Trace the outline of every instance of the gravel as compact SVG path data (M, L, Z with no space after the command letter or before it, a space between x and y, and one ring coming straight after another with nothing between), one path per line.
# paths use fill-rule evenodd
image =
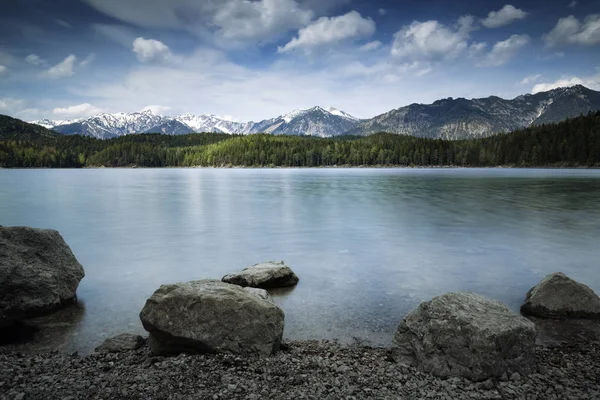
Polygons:
M211 355L181 355L169 358L152 356L147 344L139 349L118 353L94 353L85 357L57 353L25 354L8 347L0 347L0 399L61 399L66 400L87 399L400 399L600 399L600 341L587 341L569 344L563 343L555 347L536 346L537 372L528 376L509 374L501 379L474 383L460 378L440 379L394 363L389 349L342 345L336 342L318 341L288 342L283 350L268 358L225 354Z

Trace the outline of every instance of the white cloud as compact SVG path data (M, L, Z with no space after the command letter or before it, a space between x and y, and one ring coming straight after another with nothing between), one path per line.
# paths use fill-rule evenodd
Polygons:
M571 1L568 5L569 8L573 8L577 6L578 5L578 1L576 0L572 0L574 1Z
M534 74L524 77L519 83L519 84L524 85L528 85L540 79L542 75L540 74Z
M544 83L536 84L533 88L531 92L533 94L540 92L544 92L562 87L568 87L577 85L584 84L583 80L577 77L571 77L573 78L561 79L551 83Z
M506 40L497 42L492 48L489 53L486 54L481 61L477 63L477 66L488 67L494 67L504 65L517 54L517 52L530 42L530 38L526 35L513 35Z
M600 14L594 14L586 17L582 23L577 18L572 15L564 18L560 18L554 28L547 34L543 36L547 47L552 47L566 44L585 45L595 45L600 43Z
M344 15L335 17L324 17L320 18L304 28L300 29L297 36L284 46L278 48L278 52L283 53L300 49L306 52L310 52L316 48L330 45L334 43L342 41L362 38L371 36L375 31L375 22L369 18L363 18L357 11L351 11Z
M420 22L415 21L410 25L404 27L394 35L394 40L391 51L392 55L401 58L407 58L415 60L431 60L454 59L464 51L468 47L467 43L468 35L472 28L472 20L469 16L459 19L456 29L452 29L435 20Z
M532 89L531 93L534 94L540 92L548 91L562 87L569 87L577 85L583 85L591 89L596 90L600 90L600 73L585 77L576 77L578 76L565 77L553 82L536 84Z
M187 31L202 38L212 36L223 44L255 42L260 43L273 41L286 32L306 26L313 19L312 2L303 1L304 5L294 0L187 0L145 0L142 8L139 4L139 0L83 0L99 11L124 22L145 28L157 28ZM325 4L333 1L320 1L320 9L327 8Z
M27 56L26 55L25 60L26 62L33 65L41 65L45 63L45 60L41 59L38 55L34 54L31 54Z
M364 51L367 52L376 50L382 46L382 42L375 40L376 41L369 42L363 45L359 48L360 51Z
M387 10L383 8L379 8L378 11L378 13L382 16L386 15L387 14Z
M88 65L94 61L96 57L95 53L90 53L86 58L79 63L80 67L84 67Z
M487 47L487 43L483 42L473 42L469 47L469 57L474 58L480 57L485 51Z
M167 113L171 110L171 107L167 106L159 105L148 105L141 110L144 111L150 110L152 113L156 114L163 115Z
M6 74L8 72L8 68L6 66L2 65L0 65L0 75Z
M119 44L124 47L129 48L137 36L132 29L120 25L98 24L92 24L91 28L95 33L104 37L114 42Z
M175 57L170 50L169 47L160 41L152 39L146 39L142 37L139 37L134 40L132 49L135 54L136 52L137 59L142 62L168 63L169 62L175 61Z
M72 95L94 98L93 105L111 111L136 111L148 106L147 99L161 99L158 104L171 106L170 115L190 112L197 114L232 115L241 121L258 120L286 113L295 108L308 108L318 104L334 104L344 110L358 116L372 116L411 102L428 102L441 97L468 95L467 90L476 84L469 82L450 81L442 88L423 87L423 80L416 78L430 72L431 65L427 62L408 62L400 65L382 57L373 64L362 64L369 62L362 52L348 52L345 59L335 59L326 70L306 68L295 59L284 59L260 69L250 68L233 63L220 51L203 48L185 57L184 62L176 65L168 64L154 65L142 64L132 69L121 79L112 78L88 80L70 88Z
M295 0L271 0L249 1L231 1L225 0L213 16L212 23L219 27L216 34L225 40L244 41L256 41L267 42L271 41L277 36L293 29L297 29L306 25L311 21L314 15L312 11L301 9Z
M488 14L487 18L483 19L482 22L483 25L488 28L496 28L510 24L514 21L524 19L528 14L528 13L509 4L497 11L493 11Z
M19 109L23 108L24 101L20 99L8 98L0 98L0 113L8 115L15 115Z
M78 58L72 54L68 56L61 62L52 67L43 73L41 76L46 77L52 79L57 79L67 77L74 75L74 65Z
M75 105L63 108L55 108L51 111L55 116L68 119L75 118L82 118L91 116L99 114L103 112L103 110L88 103L82 103L84 104Z

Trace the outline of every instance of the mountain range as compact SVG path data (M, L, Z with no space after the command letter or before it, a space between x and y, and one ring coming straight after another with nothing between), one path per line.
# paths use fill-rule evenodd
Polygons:
M276 135L300 135L326 137L345 135L363 136L382 131L421 137L447 139L461 139L485 137L531 126L561 121L600 108L600 93L579 85L532 94L522 95L510 100L494 96L469 100L464 98L446 98L430 104L411 104L368 119L361 120L333 107L324 108L318 107L293 111L287 114L257 122L234 122L212 115L199 115L187 114L171 117L154 114L150 109L142 112L103 114L84 119L61 121L43 120L31 122L64 134L80 134L105 139L135 133L185 134L195 132L210 132L236 134L268 133Z

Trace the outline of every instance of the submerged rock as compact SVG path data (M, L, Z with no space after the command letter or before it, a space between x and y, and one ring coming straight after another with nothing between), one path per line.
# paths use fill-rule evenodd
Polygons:
M149 342L155 354L174 354L182 352L201 353L227 352L234 353L253 353L268 355L275 353L280 346L284 328L284 313L271 299L266 291L252 288L244 288L214 280L201 280L190 282L162 285L147 301L140 314L140 318L144 327L150 334Z
M143 346L145 342L145 340L142 336L128 333L124 333L106 339L101 345L96 348L96 351L101 352L110 352L112 353L128 351L132 350L136 350Z
M394 337L393 357L399 363L414 366L421 370L439 377L462 377L475 381L480 381L516 372L527 374L532 371L535 363L535 343L536 333L534 324L525 318L512 312L503 304L476 294L462 292L445 294L422 303L401 322Z
M263 263L257 264L250 267L246 268L240 272L226 275L222 279L222 281L228 283L246 287L253 287L266 289L293 286L297 284L299 279L289 266L285 265L283 261L271 261Z
M594 293L592 289L583 284L571 279L561 272L557 272L547 276L539 283L527 292L525 303L521 307L521 312L526 315L535 316L543 318L553 318L557 319L570 318L600 319L600 297Z
M84 270L60 234L56 230L40 229L25 227L0 227L0 321L10 321L43 314L56 309L74 300L76 296L76 290L80 281L84 276Z

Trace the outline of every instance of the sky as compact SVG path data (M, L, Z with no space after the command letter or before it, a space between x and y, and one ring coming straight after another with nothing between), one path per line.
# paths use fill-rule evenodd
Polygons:
M413 103L430 103L441 98L498 96L508 98L578 83L600 91L600 0L478 0L38 0L2 0L0 19L0 113L30 121L45 118L59 120L88 117L103 112L134 112L148 109L164 115L211 114L238 121L256 121L280 115L301 108L333 106L364 119Z

